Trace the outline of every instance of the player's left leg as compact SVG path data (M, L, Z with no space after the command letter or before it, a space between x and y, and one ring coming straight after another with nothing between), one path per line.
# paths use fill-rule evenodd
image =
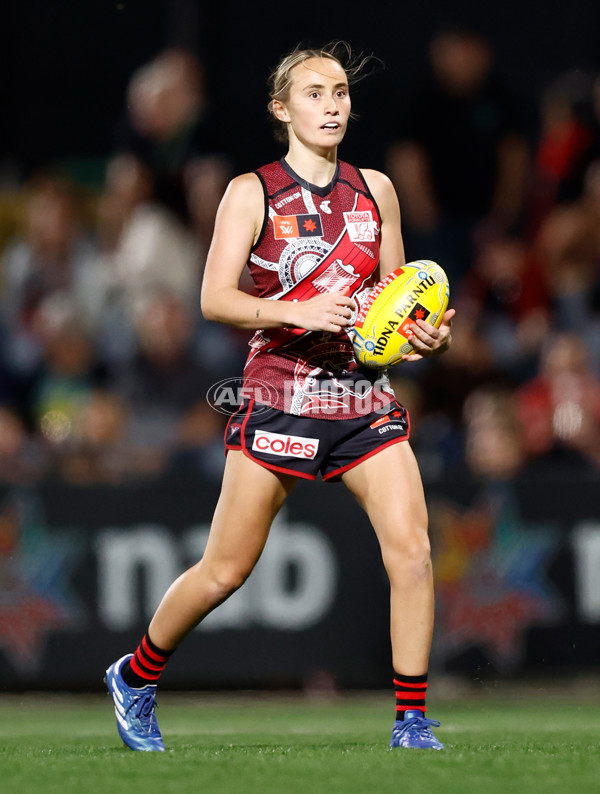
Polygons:
M379 540L383 560L390 582L390 628L397 703L392 746L423 747L441 749L441 745L430 731L432 721L424 719L428 664L433 629L434 609L433 577L428 532L427 510L418 465L407 440L387 447L343 473L342 480L367 513Z

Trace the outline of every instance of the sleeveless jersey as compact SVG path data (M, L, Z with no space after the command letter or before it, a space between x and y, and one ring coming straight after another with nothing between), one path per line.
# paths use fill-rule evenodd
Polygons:
M323 188L313 185L298 177L283 158L256 170L264 189L265 215L260 236L252 250L248 266L260 297L275 300L307 300L321 293L349 289L348 295L358 301L374 285L379 256L380 215L375 201L358 169L340 160L331 183ZM339 333L307 331L293 326L257 331L249 343L250 351L244 371L244 387L256 392L256 381L269 385L261 390L258 401L289 414L330 419L356 418L388 405L395 399L386 374L359 367L354 357L351 326Z

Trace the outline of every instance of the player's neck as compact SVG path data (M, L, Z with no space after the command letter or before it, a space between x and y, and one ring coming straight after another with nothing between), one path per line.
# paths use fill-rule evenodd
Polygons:
M315 151L306 147L291 146L284 158L293 171L309 183L323 188L330 183L334 177L337 164L337 147L321 151Z

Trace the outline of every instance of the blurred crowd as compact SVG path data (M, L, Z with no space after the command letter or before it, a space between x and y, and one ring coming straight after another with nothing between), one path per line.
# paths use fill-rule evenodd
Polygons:
M451 350L415 374L395 369L397 390L413 413L414 441L424 475L435 478L450 470L491 479L510 479L521 472L567 466L580 472L600 468L600 239L596 217L600 217L600 79L577 70L558 76L540 95L536 133L529 135L513 93L494 76L492 47L488 41L471 31L449 30L434 37L430 49L431 71L396 124L398 132L389 152L389 171L397 187L403 214L408 258L434 258L447 269L451 285L451 305L457 309Z
M246 339L227 328L207 327L198 311L202 268L218 203L232 174L229 158L222 150L207 107L202 67L194 56L180 50L167 50L135 72L128 85L124 118L115 121L115 147L107 161L104 185L96 195L85 195L81 187L53 172L37 174L23 186L22 231L4 245L1 264L0 478L15 482L56 475L74 483L116 483L161 475L183 466L211 477L220 475L223 463L222 443L223 417L206 403L206 391L216 380L242 371Z
M228 181L235 173L235 152L225 150L209 109L202 65L188 52L168 49L140 68L129 80L123 118L115 120L115 147L107 157L103 188L93 193L53 169L33 175L10 200L19 206L19 223L0 237L0 480L21 484L55 476L75 484L122 483L185 471L218 480L223 466L222 436L226 417L209 407L205 395L214 382L242 374L248 334L205 322L199 312L199 288L216 209ZM407 101L399 102L387 153L387 169L400 197L407 257L435 259L449 272L452 306L457 309L451 350L441 357L390 371L398 397L411 411L413 444L425 479L434 480L449 471L502 480L542 464L600 470L600 79L580 71L564 74L547 86L539 100L539 125L532 136L512 90L496 78L491 43L469 30L446 30L432 38L429 67Z

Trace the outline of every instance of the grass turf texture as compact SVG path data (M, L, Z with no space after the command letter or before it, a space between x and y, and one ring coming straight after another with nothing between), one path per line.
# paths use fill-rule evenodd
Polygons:
M389 695L342 696L329 702L312 702L300 697L222 697L193 695L188 698L162 693L158 717L168 751L164 753L135 753L125 749L119 740L109 698L83 697L4 696L0 701L0 791L4 794L62 793L179 792L266 794L385 794L389 792L408 794L494 794L598 792L600 783L600 724L597 704L567 703L542 693L535 700L512 697L463 698L460 706L444 703L430 714L443 722L436 732L448 749L441 751L388 750L393 698Z

